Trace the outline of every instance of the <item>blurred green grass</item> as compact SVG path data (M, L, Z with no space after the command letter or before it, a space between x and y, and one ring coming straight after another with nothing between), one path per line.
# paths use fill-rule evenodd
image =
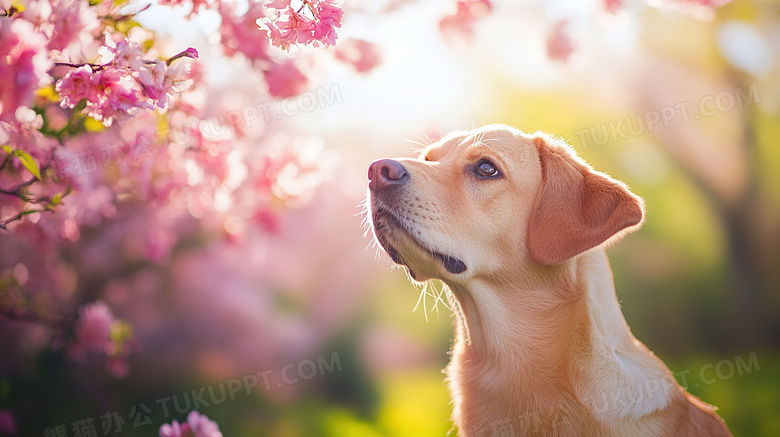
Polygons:
M262 435L285 437L423 437L458 436L449 419L451 405L443 376L437 368L424 368L388 375L378 382L379 405L374 416L364 417L357 411L321 402L299 405L272 430ZM780 354L757 352L755 361L749 360L749 353L732 357L696 356L670 365L679 382L687 387L689 392L718 407L718 412L724 419L735 436L760 437L777 437L780 432ZM248 437L258 435L255 430L246 430L242 435ZM722 365L720 373L714 369L722 361L731 365ZM740 368L739 358L749 365Z
M684 384L690 393L713 405L718 406L718 412L724 419L735 436L756 437L774 437L780 435L780 355L772 352L748 352L730 357L698 356L689 358L679 362L667 363L676 375L679 383ZM750 365L740 367L740 359ZM749 361L751 353L755 353L755 360ZM719 363L724 363L720 365L721 371L715 370Z

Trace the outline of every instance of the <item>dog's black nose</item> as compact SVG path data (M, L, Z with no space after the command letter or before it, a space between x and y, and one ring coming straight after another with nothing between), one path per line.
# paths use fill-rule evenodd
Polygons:
M409 174L401 163L390 159L383 159L375 161L371 164L368 171L369 184L370 190L381 190L391 186L402 184L410 178Z

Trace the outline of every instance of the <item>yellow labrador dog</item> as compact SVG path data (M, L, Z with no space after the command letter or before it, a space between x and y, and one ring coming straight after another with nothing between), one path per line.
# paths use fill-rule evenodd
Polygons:
M500 124L469 131L455 132L426 148L418 159L381 159L369 167L369 194L370 214L375 238L396 264L404 265L416 282L436 278L448 284L456 320L456 339L446 371L454 405L453 420L461 436L691 436L714 437L731 435L721 418L709 406L679 387L668 368L631 334L619 307L604 246L643 223L643 202L622 183L592 169L564 143L543 134L530 135Z

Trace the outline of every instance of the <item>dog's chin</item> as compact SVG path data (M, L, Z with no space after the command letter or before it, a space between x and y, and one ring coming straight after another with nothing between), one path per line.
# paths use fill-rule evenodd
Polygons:
M424 281L429 279L440 278L439 272L441 267L451 274L459 274L464 272L467 268L464 262L457 258L431 249L425 244L413 237L413 233L405 227L395 215L386 209L379 207L372 212L372 219L374 234L381 247L386 251L395 264L405 266L408 270L411 278L417 281Z

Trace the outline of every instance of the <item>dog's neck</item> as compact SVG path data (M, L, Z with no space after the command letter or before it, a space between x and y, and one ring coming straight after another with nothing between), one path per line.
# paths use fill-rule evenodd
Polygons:
M603 250L598 247L557 268L565 271L530 276L525 272L515 277L503 274L501 284L475 280L468 284L449 284L455 297L456 339L447 371L451 389L459 393L460 402L474 402L467 409L455 404L454 420L471 423L500 421L509 416L514 420L526 413L545 413L547 408L558 406L573 416L588 415L602 420L636 419L666 407L676 392L673 380L667 368L633 337L624 319L615 295L610 268ZM458 417L463 411L476 412L473 417ZM622 390L630 394L615 395ZM601 402L606 395L608 402Z

